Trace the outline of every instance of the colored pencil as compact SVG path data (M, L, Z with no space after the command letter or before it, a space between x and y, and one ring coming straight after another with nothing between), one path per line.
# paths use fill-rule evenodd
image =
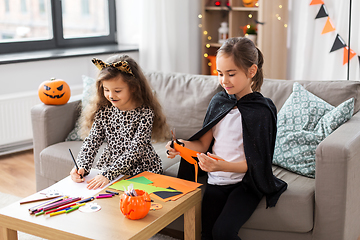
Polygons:
M20 202L20 204L24 204L36 202L41 201L48 200L60 197L58 196L51 196L53 197L49 197L36 199L25 201Z
M61 201L64 199L68 198L68 196L61 196L63 197L59 197L55 199L47 201L47 202L40 204L29 209L30 213L33 214L38 211L39 211L39 209L44 207L45 206Z
M55 203L49 206L44 207L42 210L46 211L45 212L52 209L68 204L79 200L82 198L77 197L79 198L71 198L66 200L59 203Z
M66 210L62 210L62 211L55 212L50 214L50 217L54 216L59 214L66 213Z

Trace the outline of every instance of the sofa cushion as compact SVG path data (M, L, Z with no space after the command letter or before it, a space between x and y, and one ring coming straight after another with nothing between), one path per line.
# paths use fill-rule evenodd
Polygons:
M222 89L218 81L217 76L211 76L197 75L178 73L170 73L153 72L149 73L145 73L160 103L167 118L167 122L170 128L176 127L176 132L177 138L187 139L201 129L208 105L213 96Z
M249 220L245 223L244 228L259 229L263 230L278 231L292 232L305 233L311 231L313 227L314 221L315 183L315 179L305 177L288 171L280 167L273 166L273 172L275 176L287 182L288 186L287 190L280 197L275 207L266 209L266 203L265 198L262 199L257 208Z
M303 81L288 80L264 79L263 85L261 89L261 93L266 97L271 98L274 103L279 111L285 102L292 92L294 82L299 82L305 89L332 105L337 106L343 102L353 97L355 100L354 113L360 110L360 86L359 81L326 81L326 85L323 81L309 81L301 80Z
M83 83L83 87L82 100L81 109L83 110L90 100L91 95L92 95L95 90L95 84L96 80L93 78L83 75L82 77ZM79 119L78 119L75 124L75 125L74 129L70 132L65 140L66 141L80 141L84 140L81 137L80 130L80 126Z
M273 163L296 173L309 177L315 178L315 152L319 143L323 140L337 128L351 118L353 113L354 99L352 98L335 107L324 101L303 88L300 84L295 82L293 86L293 91L281 109L278 114L277 130L277 134L275 146Z
M40 174L45 177L56 181L60 180L69 175L70 171L74 167L74 163L68 149L71 149L75 158L76 158L79 152L82 145L82 141L69 141L65 142L61 142L50 146L41 151L40 156ZM93 166L99 158L103 150L104 146L101 146L96 157Z

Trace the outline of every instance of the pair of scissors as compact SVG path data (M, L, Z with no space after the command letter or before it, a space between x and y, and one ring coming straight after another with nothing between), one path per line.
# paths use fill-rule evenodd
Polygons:
M198 161L197 154L199 154L199 152L186 148L184 143L181 142L176 139L175 130L174 128L173 130L171 130L172 137L173 137L170 147L174 148L177 152L179 152L181 157L185 160L191 164L193 164L195 168L195 182L197 182L198 172Z

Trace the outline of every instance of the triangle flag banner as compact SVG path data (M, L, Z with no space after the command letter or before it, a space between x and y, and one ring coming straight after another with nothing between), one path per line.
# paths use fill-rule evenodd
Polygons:
M315 19L326 17L328 17L328 15L325 5L323 4L320 8L320 9Z
M344 41L340 36L338 33L335 39L334 43L330 52L330 53L346 46L345 42Z
M356 54L351 48L350 51L350 58L348 55L349 51L349 47L345 46L347 47L344 47L343 63L344 66L347 62L348 64L348 56L350 61Z
M323 0L312 0L310 4L311 5L313 5L324 4Z
M334 31L335 29L335 27L333 25L332 20L331 22L330 17L328 17L325 25L323 29L322 34L323 34Z

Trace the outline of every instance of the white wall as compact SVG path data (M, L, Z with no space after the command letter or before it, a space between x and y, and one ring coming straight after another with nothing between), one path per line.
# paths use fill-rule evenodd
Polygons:
M43 81L48 80L53 77L65 80L69 85L72 91L78 91L82 86L82 82L81 75L87 75L95 78L97 73L97 68L92 64L91 59L94 57L105 59L113 54L107 54L105 55L101 55L87 56L67 58L28 62L7 64L0 65L1 81L0 96L3 98L9 95L33 92L37 92L38 87ZM126 53L132 57L138 62L138 52Z

